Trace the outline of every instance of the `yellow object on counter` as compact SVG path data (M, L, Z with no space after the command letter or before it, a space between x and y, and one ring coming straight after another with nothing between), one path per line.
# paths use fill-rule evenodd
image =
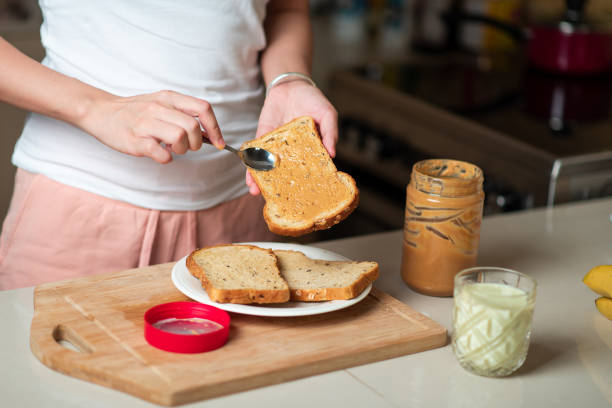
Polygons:
M584 276L583 281L588 287L596 293L600 295L605 297L612 298L612 265L600 265L593 268Z
M601 297L597 299L596 298L595 304L600 313L610 320L612 320L612 299L605 297Z

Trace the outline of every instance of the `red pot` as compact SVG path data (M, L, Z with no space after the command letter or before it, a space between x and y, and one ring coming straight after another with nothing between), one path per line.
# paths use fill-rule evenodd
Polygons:
M447 42L456 45L460 24L467 23L485 24L498 29L506 33L517 41L525 44L528 60L534 66L547 71L566 74L583 75L612 71L612 32L603 31L595 28L584 21L582 11L586 2L582 0L566 0L566 12L561 20L549 25L537 24L524 28L483 15L463 11L460 7L460 3L455 3L451 10L442 16L447 26Z
M549 71L571 74L591 74L604 72L612 69L612 34L596 31L586 26L576 25L566 22L561 22L555 26L533 26L528 29L527 50L527 55L531 64L538 68Z

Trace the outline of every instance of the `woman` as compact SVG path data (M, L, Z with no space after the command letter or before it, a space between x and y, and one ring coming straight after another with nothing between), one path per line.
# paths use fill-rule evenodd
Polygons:
M9 289L51 281L178 260L195 248L218 243L274 239L261 217L262 201L257 187L248 176L245 185L244 167L231 153L202 144L202 131L220 149L226 142L237 147L244 141L263 134L296 117L310 114L319 125L324 145L333 157L337 133L337 114L323 94L308 79L311 60L311 33L306 0L158 1L112 2L49 0L40 2L44 20L40 35L47 54L41 65L30 59L0 38L0 100L31 111L13 154L13 162L18 168L13 196L0 239L0 289Z

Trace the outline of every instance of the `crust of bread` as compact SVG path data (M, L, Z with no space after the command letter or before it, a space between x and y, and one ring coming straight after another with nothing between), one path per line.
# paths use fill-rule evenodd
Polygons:
M376 267L374 272L368 276L362 276L350 286L341 288L326 288L305 290L305 289L290 289L291 297L291 301L301 301L308 302L353 299L363 292L363 290L377 278L378 274L378 267Z
M363 273L354 281L350 285L342 287L312 288L314 289L297 289L290 286L291 300L296 301L312 302L319 301L342 300L346 300L354 298L361 294L365 288L376 280L379 275L379 265L375 262L367 262L372 264L371 268ZM308 257L299 251L285 250L279 250L274 252L279 256L281 252L290 253L298 253L311 262L318 263L319 261ZM358 264L361 262L353 261L346 261L346 264ZM281 266L281 275L283 275L283 270ZM336 262L344 262L342 261L333 261Z
M258 171L249 168L247 169L258 186L266 202L263 211L263 215L270 231L279 235L296 237L319 230L328 229L345 219L355 210L359 203L359 191L354 180L349 174L336 170L336 176L340 179L342 183L348 185L352 193L350 199L346 201L345 205L320 218L310 219L305 219L299 225L291 227L277 223L271 216L270 203L274 203L275 197L268 193L263 187L261 177L264 172ZM265 138L274 134L281 133L288 129L295 127L296 122L309 121L310 130L318 136L316 139L321 148L326 152L319 135L314 120L310 117L305 116L297 118L273 131L268 133L257 139L249 141L243 144L242 148L254 146L258 146L257 141ZM329 159L330 165L336 169L330 157Z
M192 275L200 280L203 287L212 301L219 303L234 303L239 304L262 303L282 303L290 300L290 291L281 289L272 289L268 290L260 289L223 289L215 287L207 277L205 271L199 266L195 260L195 256L201 251L215 248L229 246L228 245L217 245L201 248L194 251L187 257L186 262L187 268ZM238 247L242 247L255 248L261 250L265 250L276 258L272 250L266 249L251 245L232 245Z

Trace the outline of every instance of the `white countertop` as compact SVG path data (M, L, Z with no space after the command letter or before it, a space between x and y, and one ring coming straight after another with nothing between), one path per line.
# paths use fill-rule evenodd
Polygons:
M612 322L599 314L594 305L595 294L582 283L581 279L591 267L601 264L612 264L612 198L593 201L484 218L478 264L512 268L533 276L538 282L538 288L531 345L525 365L512 376L498 379L479 377L466 372L457 364L449 345L437 349L240 393L184 406L189 407L314 407L342 406L363 407L600 407L612 405ZM151 407L155 405L131 396L58 373L46 367L33 356L29 348L29 327L33 312L33 288L0 292L0 320L3 326L0 341L0 406L39 407ZM451 330L452 298L438 298L419 295L406 287L400 277L401 231L314 244L354 259L379 261L381 275L375 285Z

